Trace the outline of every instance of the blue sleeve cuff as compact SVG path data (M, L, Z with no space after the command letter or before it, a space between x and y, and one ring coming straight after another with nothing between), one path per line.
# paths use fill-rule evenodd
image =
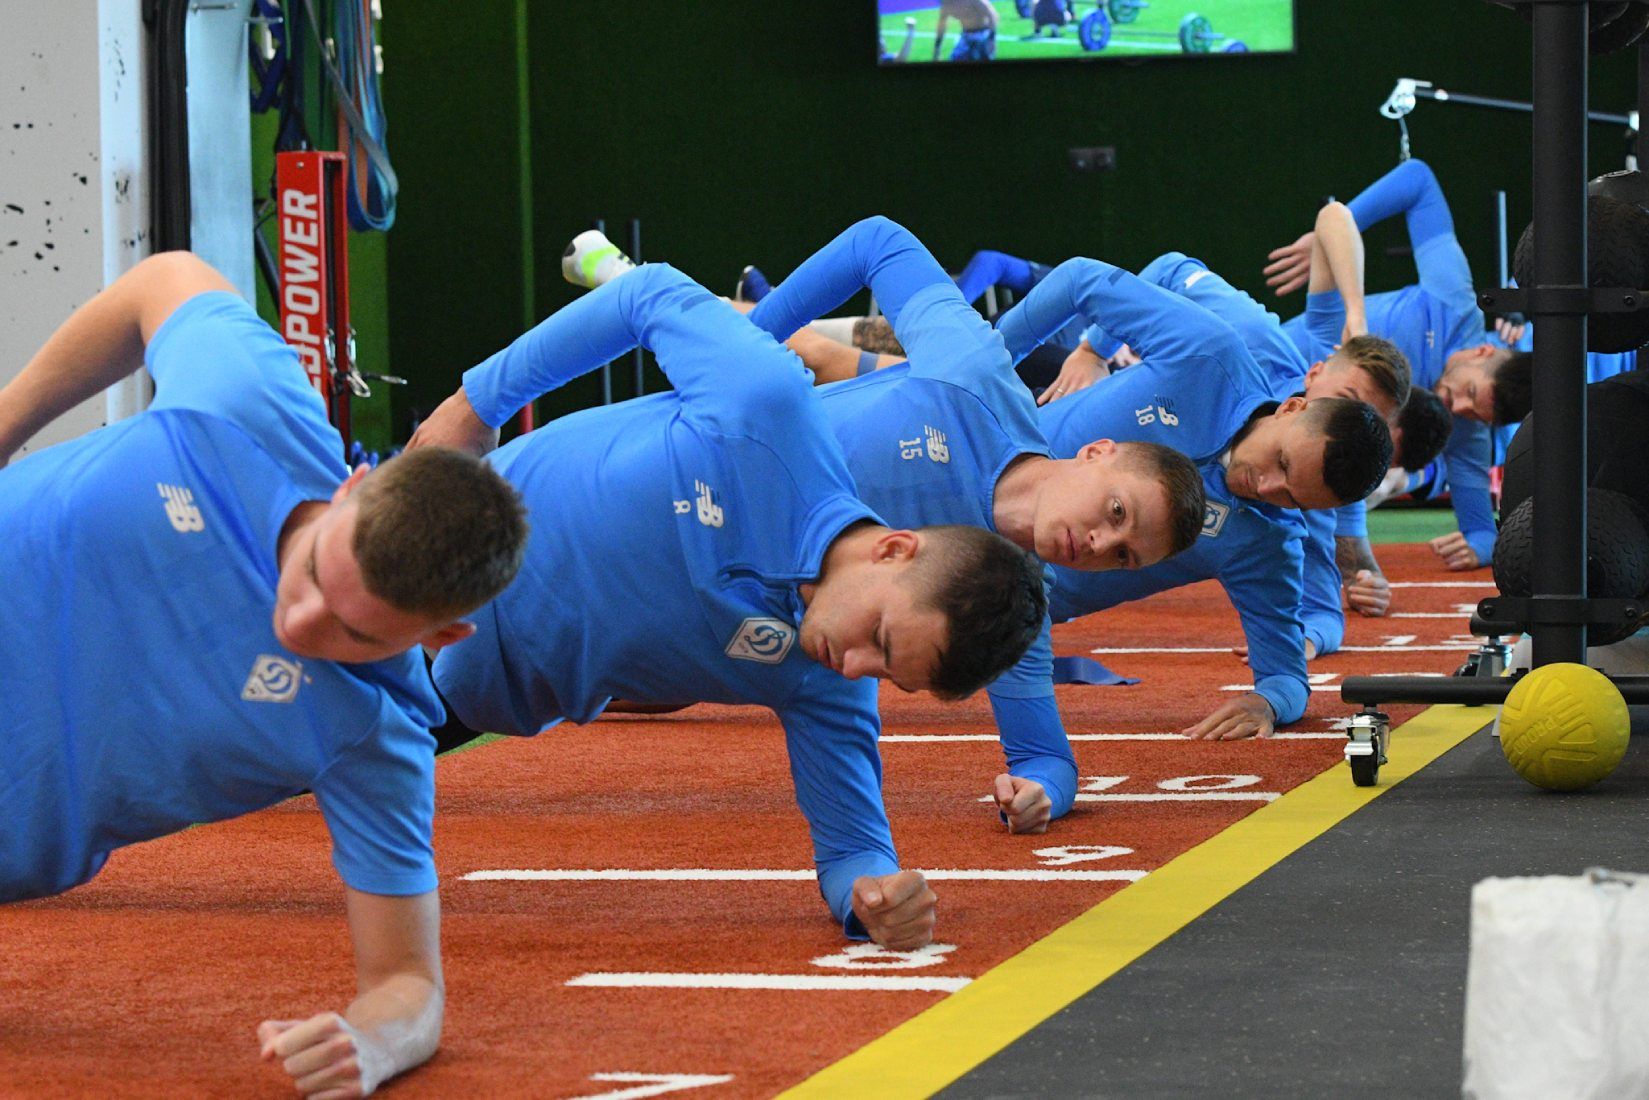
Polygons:
M1056 757L1045 757L1019 763L1009 769L1011 775L1039 783L1052 802L1051 817L1056 820L1068 813L1074 803L1078 776L1077 769L1073 762Z

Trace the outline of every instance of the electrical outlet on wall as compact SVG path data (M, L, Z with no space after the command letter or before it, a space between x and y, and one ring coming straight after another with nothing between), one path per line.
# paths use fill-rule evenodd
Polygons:
M1072 147L1067 150L1072 169L1077 172L1094 172L1115 170L1116 165L1116 151L1114 146L1095 146L1091 147Z

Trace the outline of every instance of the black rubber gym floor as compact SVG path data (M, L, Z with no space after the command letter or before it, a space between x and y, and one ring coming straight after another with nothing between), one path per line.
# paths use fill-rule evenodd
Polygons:
M1649 738L1635 721L1636 735L1618 771L1590 791L1563 795L1537 790L1512 772L1486 728L1299 851L943 1092L943 1097L1459 1097L1471 886L1486 876L1578 873L1590 866L1649 872Z

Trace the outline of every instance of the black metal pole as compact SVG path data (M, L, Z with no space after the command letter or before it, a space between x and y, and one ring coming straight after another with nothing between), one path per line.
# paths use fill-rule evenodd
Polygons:
M1649 137L1644 133L1645 119L1649 117L1649 41L1637 46L1638 62L1637 68L1638 74L1637 122L1633 146L1637 162L1636 167L1639 171L1649 171Z
M1588 92L1588 6L1583 3L1549 0L1533 4L1533 201L1535 232L1533 271L1535 289L1587 286L1586 119ZM1546 312L1535 297L1533 400L1542 420L1534 447L1535 490L1533 586L1535 596L1586 597L1586 396L1584 367L1587 323L1585 314ZM1533 635L1534 666L1557 662L1584 663L1586 627L1546 625Z

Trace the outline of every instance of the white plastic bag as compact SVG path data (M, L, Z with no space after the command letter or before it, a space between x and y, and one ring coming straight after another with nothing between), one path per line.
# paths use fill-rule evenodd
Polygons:
M1649 877L1592 870L1578 877L1487 879L1474 886L1466 1006L1463 1095L1474 1100L1610 1100L1649 1096Z

